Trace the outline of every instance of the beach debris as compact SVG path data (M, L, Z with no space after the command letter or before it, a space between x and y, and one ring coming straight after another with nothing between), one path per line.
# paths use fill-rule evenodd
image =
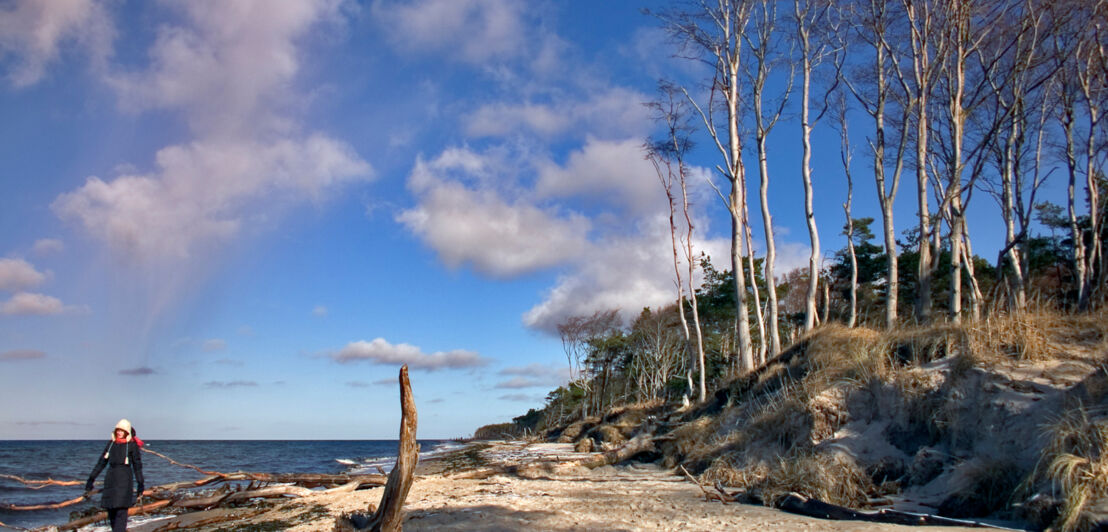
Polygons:
M89 516L71 521L56 528L60 531L74 530L99 521L103 521L108 519L108 512L99 512ZM131 516L142 514L169 506L173 501L166 499L139 506L135 506L128 509L128 515Z
M399 373L401 416L399 446L396 464L389 475L379 507L375 508L371 505L368 511L369 515L361 513L344 514L336 518L334 531L358 531L367 530L375 532L398 532L402 531L403 513L403 505L413 482L414 471L418 461L419 448L416 437L417 421L417 412L410 385L407 365L403 365Z

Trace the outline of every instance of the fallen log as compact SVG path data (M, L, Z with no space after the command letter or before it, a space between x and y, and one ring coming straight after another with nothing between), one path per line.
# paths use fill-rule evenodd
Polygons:
M796 493L790 493L783 498L775 505L778 509L788 512L806 516L832 520L853 520L880 523L920 526L952 526L982 528L1001 528L981 522L886 509L873 512L862 512L845 507L806 497Z
M99 489L74 498L63 501L50 503L42 503L34 505L16 505L5 503L0 504L0 510L7 511L27 511L50 510L63 508L84 502L89 499L91 495L99 492Z
M66 523L57 527L58 531L74 530L86 525L100 521L105 521L108 517L107 512L100 512L93 515ZM128 515L132 516L137 514L144 513L169 506L171 500L161 500L137 507L132 507L128 509Z
M258 489L229 492L206 497L173 501L172 506L176 508L208 508L222 504L226 504L254 498L271 498L288 496L301 497L312 495L313 491L307 488L289 485L271 486Z
M653 435L648 431L639 434L630 440L620 448L602 453L602 454L583 461L580 464L591 469L625 461L641 453L655 451Z
M398 532L402 531L403 513L403 504L413 482L413 474L418 461L419 446L416 440L417 413L409 382L407 365L403 365L399 374L401 414L400 440L396 465L390 473L378 508L369 516L362 514L345 514L335 519L335 530L345 530L381 532Z
M241 521L265 513L269 509L243 508L221 509L191 512L166 518L155 522L146 523L129 527L128 530L132 532L166 532L171 530L188 529L196 529L233 521Z

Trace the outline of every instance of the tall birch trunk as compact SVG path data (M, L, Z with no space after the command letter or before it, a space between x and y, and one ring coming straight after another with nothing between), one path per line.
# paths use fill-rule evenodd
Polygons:
M804 191L805 217L810 239L811 249L809 260L809 275L806 295L804 331L810 331L815 327L817 292L819 276L820 245L818 230L814 214L813 190L811 176L811 131L809 102L810 94L812 62L810 36L810 29L807 24L807 10L802 14L800 7L800 0L795 0L794 5L797 27L797 37L801 47L802 63L801 129L802 135L802 154L801 169Z

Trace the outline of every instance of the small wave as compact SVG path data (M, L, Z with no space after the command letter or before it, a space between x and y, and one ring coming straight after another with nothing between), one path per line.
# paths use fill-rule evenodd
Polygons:
M353 466L357 464L358 463L353 460L345 458L340 458L335 460L337 462L344 465L349 466Z

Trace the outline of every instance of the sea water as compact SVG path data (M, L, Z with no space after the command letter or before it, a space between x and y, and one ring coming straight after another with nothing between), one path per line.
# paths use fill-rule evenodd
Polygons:
M202 469L223 472L245 471L249 472L351 474L378 473L380 468L387 472L394 465L398 444L396 440L329 441L175 440L145 440L147 448L165 455L181 463L194 465ZM59 502L81 496L83 486L107 443L102 440L46 441L0 441L0 473L31 479L79 480L82 486L52 486L33 490L16 481L0 478L0 503L26 505ZM59 510L39 511L0 511L0 522L25 528L64 523L72 511L82 511L99 504L99 494L91 500ZM197 471L174 465L155 455L142 453L146 488L179 481L195 480L205 477ZM458 443L440 440L420 440L422 459L458 447ZM102 487L104 473L100 474L95 486Z

